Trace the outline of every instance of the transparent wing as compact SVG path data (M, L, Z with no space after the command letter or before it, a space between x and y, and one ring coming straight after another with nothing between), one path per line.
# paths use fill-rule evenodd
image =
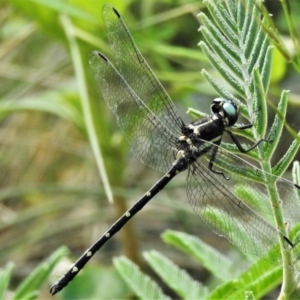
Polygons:
M118 13L109 3L103 6L102 13L110 46L113 52L116 63L116 67L128 84L135 93L145 104L175 136L181 135L181 131L182 121L178 114L174 104L165 90L150 68L137 47L129 31L124 22Z
M190 166L187 179L187 193L189 201L193 209L203 222L208 227L215 233L226 238L230 242L238 247L244 252L262 257L274 264L280 263L281 259L279 250L270 252L278 242L278 238L276 229L262 218L254 211L233 194L230 188L230 183L225 184L219 179L223 176L214 174L198 160Z
M89 62L95 78L98 83L104 98L109 107L116 116L118 125L123 133L130 146L130 149L133 153L141 162L150 167L159 171L166 172L171 167L174 160L174 150L176 137L165 126L160 120L145 104L135 93L120 74L109 61L103 55L96 51L90 54Z
M230 180L226 180L223 176L217 176L219 181L226 186L230 186L231 191L238 195L249 206L256 211L259 211L272 216L272 211L269 194L266 185L263 183L276 182L277 191L279 195L279 201L278 205L282 205L283 216L288 220L299 219L300 215L300 209L298 196L296 195L297 187L290 181L262 171L262 170L241 158L229 152L222 147L218 147L217 154L214 163L214 169L224 172L224 175ZM207 153L204 157L207 165L210 158L211 153Z

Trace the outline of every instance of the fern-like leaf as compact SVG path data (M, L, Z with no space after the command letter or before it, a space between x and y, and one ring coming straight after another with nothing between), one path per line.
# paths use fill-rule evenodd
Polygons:
M144 299L161 299L170 300L169 296L164 295L160 287L148 276L141 272L135 264L125 257L121 257L115 258L113 260L114 265L125 282L130 286L132 290L139 298Z
M194 258L213 274L215 277L219 278L224 281L229 279L233 277L239 270L232 270L232 262L227 258L213 248L194 237L184 233L168 230L162 235L162 239L167 243L172 245ZM219 266L222 265L222 268Z
M271 71L272 48L268 36L265 32L266 25L269 21L265 14L261 16L262 6L261 1L248 0L238 1L231 0L219 1L206 0L207 5L211 18L201 14L200 18L202 22L201 31L205 40L200 42L200 46L207 56L211 63L232 88L230 92L207 71L202 71L202 73L217 92L222 96L237 102L233 94L238 94L242 102L245 102L248 112L242 107L243 114L253 126L252 130L255 141L265 138L267 127L267 103L266 99L268 91ZM299 135L276 165L272 167L271 163L272 155L275 151L284 125L286 125L284 120L287 102L286 92L283 93L277 109L278 111L269 135L269 139L247 154L248 157L257 160L262 167L255 172L255 168L247 168L247 163L242 166L231 165L216 158L215 165L232 173L235 178L247 176L251 180L261 184L268 191L262 201L270 200L268 211L273 215L276 228L287 237L285 222L283 216L285 208L290 207L289 212L297 214L296 199L283 199L283 195L290 198L293 194L295 187L292 183L279 179L291 163L299 149ZM293 281L293 270L289 267L292 263L292 255L285 245L286 240L284 240L282 234L278 234L278 238L282 257L286 269L283 287L284 293L288 295L296 287L289 283ZM208 217L218 224L222 221L217 212L212 213L207 210ZM242 232L242 239L248 239L247 232ZM227 150L232 150L230 145L221 144ZM241 196L242 185L235 191ZM249 195L247 204L256 199ZM294 259L297 259L297 250L294 245ZM249 194L250 190L245 189L244 194ZM213 34L208 33L211 28ZM254 204L253 208L258 209Z
M208 294L208 289L198 282L192 279L189 274L185 271L181 269L166 257L156 251L150 251L142 254L148 263L155 271L168 286L178 294L181 298L186 299L205 299Z
M53 270L55 266L62 257L68 254L66 247L61 247L56 251L44 262L37 266L33 272L22 282L16 290L15 294L13 298L14 300L23 299L32 299L33 296L36 295L36 291L39 289L49 276Z

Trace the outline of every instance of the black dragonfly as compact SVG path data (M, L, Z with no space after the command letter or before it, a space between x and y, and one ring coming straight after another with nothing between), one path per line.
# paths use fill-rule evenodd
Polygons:
M244 149L230 129L238 120L238 105L231 100L216 98L211 105L211 115L187 125L180 118L174 105L167 93L150 68L138 49L128 29L116 9L109 4L105 4L102 13L108 36L108 40L116 61L116 67L103 55L95 50L91 55L89 62L107 105L116 116L118 124L133 153L143 164L166 174L157 182L120 218L104 233L96 243L89 248L51 288L50 293L54 295L66 286L78 273L98 250L179 173L187 170L186 190L190 205L203 222L215 233L225 238L245 252L263 257L272 263L279 264L281 259L278 251L268 252L278 244L278 235L282 238L287 248L295 249L293 243L260 215L257 211L271 215L271 207L266 187L262 182L277 181L277 188L281 198L284 214L289 217L300 216L294 191L298 186L289 181L264 172L237 156L220 147L222 137L225 131L229 135L241 153L245 153L253 149L265 140L260 140L248 149ZM229 173L227 166L236 166L243 172ZM241 188L248 197L236 196ZM234 127L242 130L253 126L249 125Z

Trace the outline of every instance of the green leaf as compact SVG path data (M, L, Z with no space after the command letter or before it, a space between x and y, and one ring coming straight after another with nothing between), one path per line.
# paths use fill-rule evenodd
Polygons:
M84 59L81 54L78 42L74 36L74 26L71 21L66 15L61 18L61 23L68 39L69 44L73 62L78 85L82 109L86 128L91 145L102 181L108 200L112 202L113 197L107 174L101 149L100 145L99 134L97 134L96 119L96 115L95 115L98 110L93 108L93 102L89 98L87 87L86 78L84 68Z
M251 12L252 6L249 1L238 1L237 4L235 0L233 5L236 6L237 10L237 18L236 16L237 22L237 26L242 29L241 30L243 38L243 42L245 43L245 41L248 36L249 31L250 23L254 21L254 19L252 16L252 10ZM245 50L249 49L247 48L249 47L245 47Z
M9 284L11 277L12 272L14 267L14 264L12 263L8 263L6 267L0 271L0 299L5 299L5 294L8 289Z
M248 71L251 71L253 69L255 62L259 55L259 49L258 45L261 40L262 33L259 29L259 26L257 22L257 16L258 12L255 6L256 5L252 5L251 1L246 1L247 5L246 10L244 10L243 3L240 7L240 12L245 19L245 20L242 24L242 34L244 46L244 56L249 60L248 65Z
M15 293L13 299L17 300L22 299L26 299L27 296L32 297L32 293L39 289L49 276L53 269L60 259L68 254L68 251L66 247L61 247L50 256L46 261L42 263L20 284Z
M163 55L169 57L174 57L183 58L184 60L189 59L193 59L193 60L202 62L208 59L202 54L198 52L200 51L184 48L186 47L178 47L172 46L165 44L154 44L152 50L156 52L158 56L159 55Z
M245 97L245 95L243 87L236 78L232 75L232 71L223 65L220 60L211 50L204 42L200 42L199 44L202 50L208 58L209 59L211 63L215 68L230 85L243 97Z
M281 112L282 118L279 118L279 117L277 113L275 117L273 123L269 132L268 139L270 142L265 143L264 146L264 152L266 153L266 157L272 157L278 145L282 132L284 125L284 121L286 114L287 110L288 98L287 96L288 92L284 90L281 94L281 97L277 107L277 111Z
M221 85L215 80L213 76L211 76L204 68L203 70L202 68L201 73L208 81L219 94L220 95L224 98L227 99L235 99L232 94L231 94ZM199 44L200 45L201 41Z
M251 185L247 186L243 185L236 185L234 190L236 195L241 199L245 199L246 203L252 208L258 211L263 212L266 214L272 215L272 208L270 202L265 199L266 195L264 195L260 192L258 192L256 188L251 186Z
M188 108L187 113L188 114L194 118L195 119L201 119L208 116L206 115L208 114L203 113L200 111L192 108Z
M264 137L265 135L267 124L267 112L266 101L266 97L262 82L262 78L259 73L258 69L255 68L253 71L254 75L254 83L255 87L254 92L255 97L253 100L253 111L255 111L255 116L256 116L254 124L256 130L260 137Z
M245 271L240 277L237 284L241 288L230 295L229 299L233 300L237 299L241 299L244 295L245 291L252 291L257 299L258 299L267 294L282 282L282 270L280 266L276 267L267 263L266 261L262 260L258 260L255 264L250 267L249 270Z
M221 2L217 1L205 0L204 2L209 10L209 11L215 22L223 33L233 44L237 46L239 45L237 35L237 29L232 19L225 8L222 4Z
M270 57L269 43L266 35L262 30L259 22L260 14L255 5L249 0L241 4L238 0L237 11L232 12L229 3L226 8L222 2L216 2L207 0L206 3L215 23L216 27L203 13L199 15L202 22L201 31L206 41L199 43L202 49L209 59L212 64L237 93L247 101L248 108L252 108L253 112L257 111L257 105L253 104L254 96L254 92L259 93L264 96L269 84L271 62ZM220 95L225 95L224 88L220 84L216 84L214 79L208 74L202 71L203 74ZM256 87L257 81L253 81L253 72L254 68L258 68L261 77L258 88ZM260 126L259 129L263 133L265 126ZM234 49L242 49L239 52ZM232 99L227 96L226 99Z
M87 265L80 274L81 275L75 277L71 284L61 291L62 299L82 300L83 299L124 299L125 295L131 295L131 290L121 277L116 269L112 266L101 266L97 265Z
M235 279L228 281L218 286L213 290L211 292L206 299L207 300L227 299L232 294L238 289L239 289L239 281Z
M267 50L264 54L264 58L262 61L262 66L259 70L261 75L262 81L263 90L268 92L271 75L272 60L273 52L273 47L269 46L268 46Z
M249 291L253 292L253 293L258 300L265 295L270 291L280 284L282 277L282 271L280 267L276 267L270 264L263 259L259 259L245 271L236 279L230 280L221 284L212 291L206 300L221 299L226 299L230 300L243 299L246 292Z
M150 251L148 252L144 252L143 255L146 260L155 271L169 287L177 293L181 298L186 299L205 299L208 293L208 289L198 282L192 279L189 274L185 271L181 269L166 257L156 251Z
M216 277L222 280L227 280L232 277L239 270L232 270L232 262L227 258L210 246L201 241L195 237L187 234L170 230L168 230L163 233L162 237L163 241L174 246L189 255L193 257L207 269ZM219 268L221 264L222 268Z
M34 300L38 298L39 294L39 292L37 291L32 291L23 296L22 300Z
M272 173L277 176L280 177L287 169L290 165L291 163L294 159L299 149L300 145L299 141L295 140L294 140L284 155L277 163L272 169ZM299 136L300 138L300 133Z
M252 51L249 58L249 63L248 72L251 74L254 68L258 68L260 72L261 73L264 62L268 57L266 57L267 50L269 46L268 39L267 41L266 36L263 32L263 31L260 30L254 34L258 35L257 36L253 47L250 47L251 51Z
M74 94L69 91L65 90L59 91L53 91L39 94L35 97L27 98L22 99L22 101L6 100L3 99L0 103L0 115L2 118L7 116L8 114L20 111L39 111L53 114L57 116L67 120L75 124L80 130L84 131L84 127L83 118L81 113L80 108L76 107L77 103L73 103L76 101Z
M222 47L220 47L220 41L223 42L221 33L218 33L220 39L216 39L214 35L210 32L209 32L207 28L202 26L200 29L206 41L214 52L220 61L221 59L224 65L225 64L227 68L231 70L237 77L242 78L242 71L239 67L240 62L236 52L233 51L229 52L232 48L233 47L228 46L228 42L226 43L222 43ZM228 51L223 51L223 47L227 47L226 50Z
M237 61L239 61L240 57L238 52L236 48L226 39L224 35L223 36L217 27L216 27L204 13L199 13L198 17L199 17L202 24L204 25L200 27L200 31L204 36L206 40L209 35L209 39L213 40L213 45L218 45L220 49L226 50L222 53L230 54L232 58L236 60Z
M164 295L162 291L158 285L148 276L144 274L139 270L137 266L128 259L124 256L112 259L115 267L116 267L119 273L126 283L130 286L132 290L139 298L144 299L164 299L169 300L170 298L168 296Z
M82 10L81 8L64 1L56 0L46 1L48 0L29 0L32 2L38 5L44 6L51 10L56 11L59 13L68 15L68 16L76 18L96 24L99 22L97 18L91 14L88 13Z
M255 300L254 294L253 291L246 291L245 294L245 300Z
M257 68L262 76L267 75L266 82L266 86L268 86L268 80L271 74L263 74L263 69L266 64L271 64L270 55L268 55L268 49L273 49L269 47L269 42L266 37L263 33L258 36L262 39L257 41L257 45L255 45L257 48L258 52L256 57L250 57L254 60L253 61L251 60L249 64L249 72L251 72L255 69ZM270 70L270 65L269 68Z

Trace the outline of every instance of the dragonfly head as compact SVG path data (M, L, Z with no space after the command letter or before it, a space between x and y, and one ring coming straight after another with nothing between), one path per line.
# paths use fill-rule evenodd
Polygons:
M224 120L225 124L225 125L229 127L234 125L236 122L238 118L238 107L236 104L229 100L227 100L223 98L215 98L211 106L211 112L214 114L218 114L222 116Z

